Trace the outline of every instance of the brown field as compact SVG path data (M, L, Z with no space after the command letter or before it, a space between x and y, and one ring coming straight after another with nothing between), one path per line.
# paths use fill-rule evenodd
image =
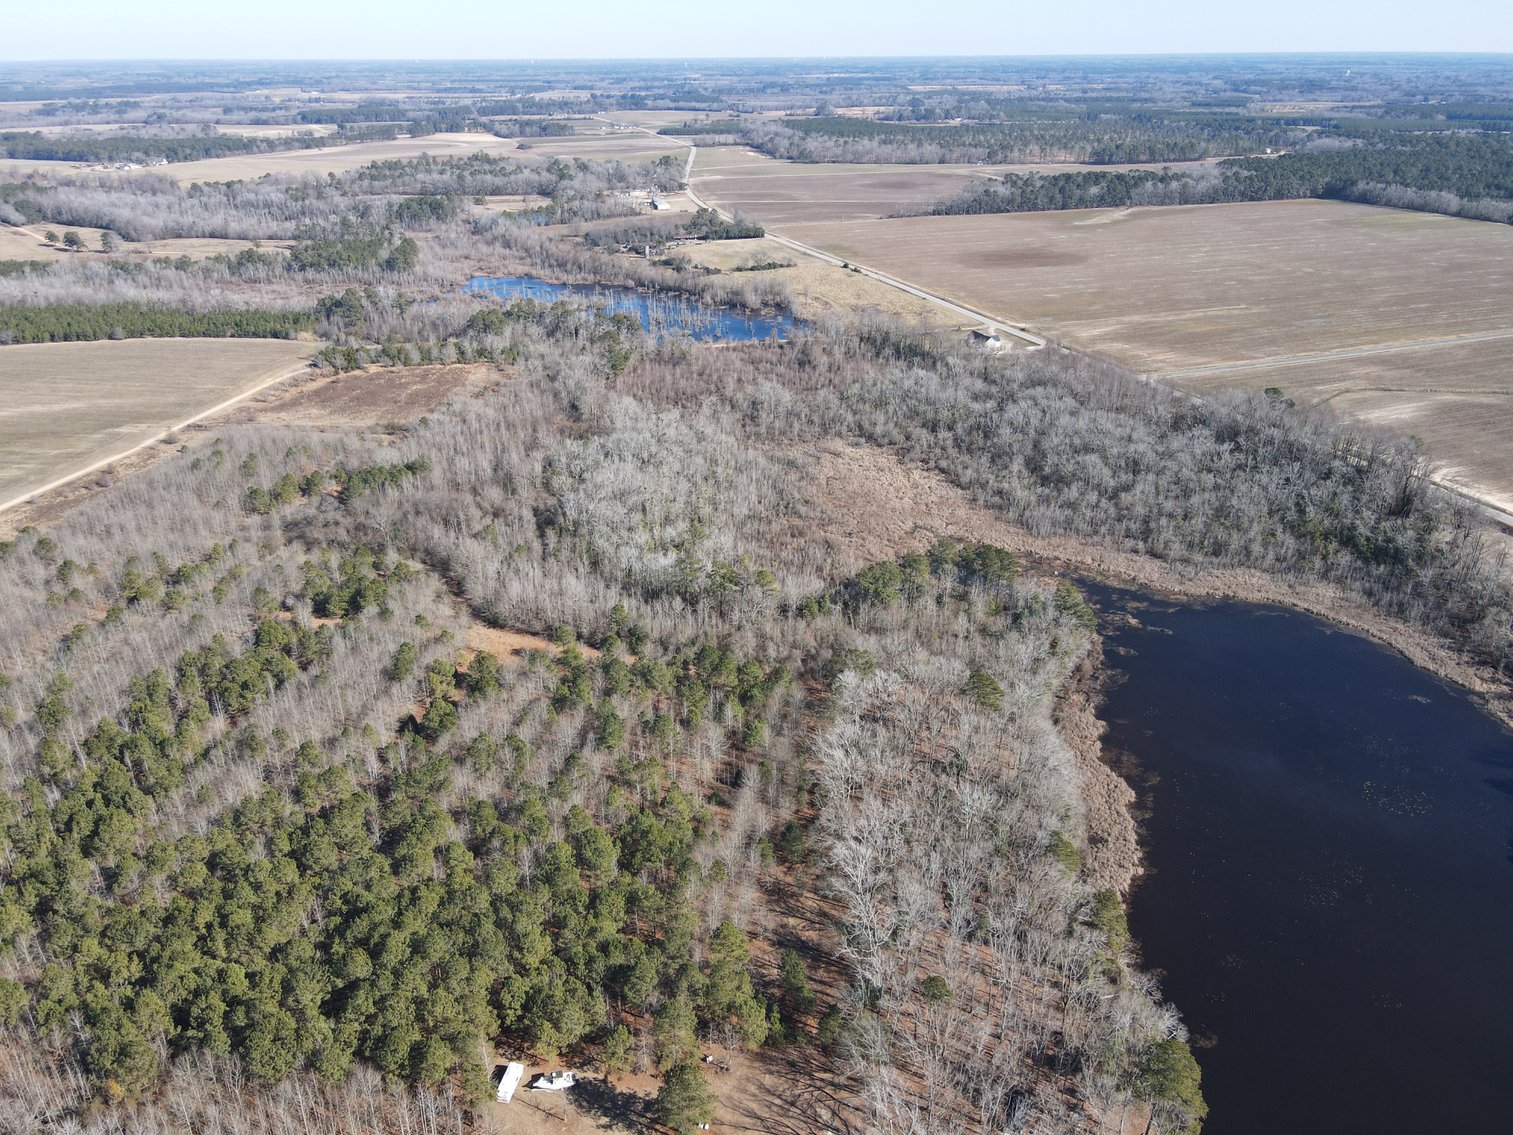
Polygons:
M1329 403L1341 412L1423 438L1445 477L1487 498L1513 504L1513 303L1513 233L1507 226L1335 202L1295 202L784 225L783 234L1083 348L1100 352L1197 393L1276 386L1302 404Z
M0 346L0 507L5 507L55 481L117 457L228 400L301 370L311 355L310 344L295 341L247 339L144 339L123 341Z
M685 110L624 110L622 111L609 111L596 116L596 118L631 126L636 126L655 130L664 126L679 125L688 122L696 122L730 118L730 114L722 114Z
M35 229L0 225L0 260L35 260L50 261L73 256L85 256L89 254L70 252L60 248L49 247L42 238L43 227L51 227L61 235L64 230L61 226L36 226ZM76 229L91 249L98 249L98 230Z
M1243 362L1513 330L1513 228L1431 215L1319 200L1253 204L887 220L783 227L783 234L1056 336L1073 346L1107 353L1148 372L1163 374Z
M268 138L308 135L322 137L336 134L339 128L333 124L280 124L264 125L215 123L214 130L219 134L237 136Z
M741 146L701 147L694 166L694 188L702 196L725 209L753 217L774 226L882 218L922 207L955 193L971 181L1001 176L1009 172L1063 172L1092 168L1113 169L1160 168L1155 166L1005 165L959 165L809 164L778 160Z
M414 421L462 391L487 389L498 383L499 369L481 364L457 364L374 369L331 375L316 375L270 389L213 418L215 423L236 424L254 422L267 425L308 426L318 432L333 430L387 430L393 426Z
M465 156L479 151L528 159L529 151L518 149L518 139L502 139L486 133L457 133L282 152L239 155L123 171L121 176L165 175L182 184L207 181L251 180L269 174L310 174L321 176L331 172L345 172L379 160L413 158L425 154L441 157ZM0 178L20 178L29 173L89 170L89 163L0 159Z
M587 160L617 160L627 162L651 161L665 154L683 154L688 148L673 140L662 140L643 132L616 132L605 126L602 134L599 129L600 124L585 124L581 133L568 136L525 139L526 153L548 160L553 157L580 158Z
M471 208L475 213L498 212L516 212L541 207L550 203L550 198L544 196L531 194L521 194L517 195L487 195L481 204L475 202Z
M66 162L31 159L0 158L0 181L14 181L23 180L29 176L38 173L68 172L75 173L88 170L89 166L85 163Z
M1506 380L1504 392L1493 394L1468 394L1447 392L1408 394L1367 391L1343 395L1333 403L1341 413L1420 439L1436 461L1436 479L1493 505L1506 513L1513 512L1513 395Z

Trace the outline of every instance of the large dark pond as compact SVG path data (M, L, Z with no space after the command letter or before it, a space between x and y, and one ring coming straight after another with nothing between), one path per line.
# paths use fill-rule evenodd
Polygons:
M1236 603L1180 604L1091 585L1114 677L1105 706L1112 748L1130 753L1147 775L1144 831L1150 875L1136 887L1129 917L1147 966L1164 972L1163 992L1179 1006L1195 1038L1211 1115L1205 1135L1386 1135L1513 1130L1513 738L1463 694L1373 643L1296 612Z
M528 276L474 277L465 286L464 291L487 294L504 300L529 299L545 303L567 300L598 307L613 313L635 314L646 331L686 334L701 342L737 342L787 338L797 325L791 314L752 314L731 309L713 307L664 292L651 292L625 287L555 283Z

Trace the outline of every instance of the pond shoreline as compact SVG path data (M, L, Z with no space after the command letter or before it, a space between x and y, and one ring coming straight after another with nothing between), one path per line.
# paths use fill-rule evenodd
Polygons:
M1087 579L1086 596L1099 611L1101 638L1062 696L1063 734L1076 743L1078 716L1096 712L1101 765L1130 789L1115 825L1137 832L1139 869L1126 902L1135 954L1161 981L1204 1050L1200 1054L1213 1131L1251 1135L1272 1131L1478 1129L1513 1104L1506 1081L1484 1074L1510 1056L1505 1025L1513 997L1498 978L1513 961L1513 881L1507 858L1513 742L1505 722L1461 684L1416 663L1406 651L1304 609L1255 596L1185 596ZM1107 818L1095 806L1097 779L1089 796L1090 845L1108 837ZM1426 1042L1457 1029L1475 1058ZM1371 1088L1416 1080L1424 1087L1410 1099ZM1434 1114L1464 1121L1425 1127Z

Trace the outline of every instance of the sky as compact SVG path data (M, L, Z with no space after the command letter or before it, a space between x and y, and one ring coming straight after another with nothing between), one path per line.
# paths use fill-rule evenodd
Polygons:
M1218 0L1037 0L761 0L724 4L703 0L190 0L56 0L52 3L17 3L8 4L0 35L0 59L472 59L781 57L798 56L1122 54L1207 52L1408 51L1513 52L1513 2L1495 0L1266 0L1257 4Z

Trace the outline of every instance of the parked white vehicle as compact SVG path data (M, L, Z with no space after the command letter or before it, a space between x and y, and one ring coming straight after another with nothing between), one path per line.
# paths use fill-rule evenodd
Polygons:
M552 1091L560 1091L574 1086L577 1078L573 1072L560 1070L539 1077L531 1086L531 1090Z
M525 1073L525 1066L517 1062L511 1062L504 1066L498 1081L496 1096L496 1100L500 1102L509 1102L519 1085Z

